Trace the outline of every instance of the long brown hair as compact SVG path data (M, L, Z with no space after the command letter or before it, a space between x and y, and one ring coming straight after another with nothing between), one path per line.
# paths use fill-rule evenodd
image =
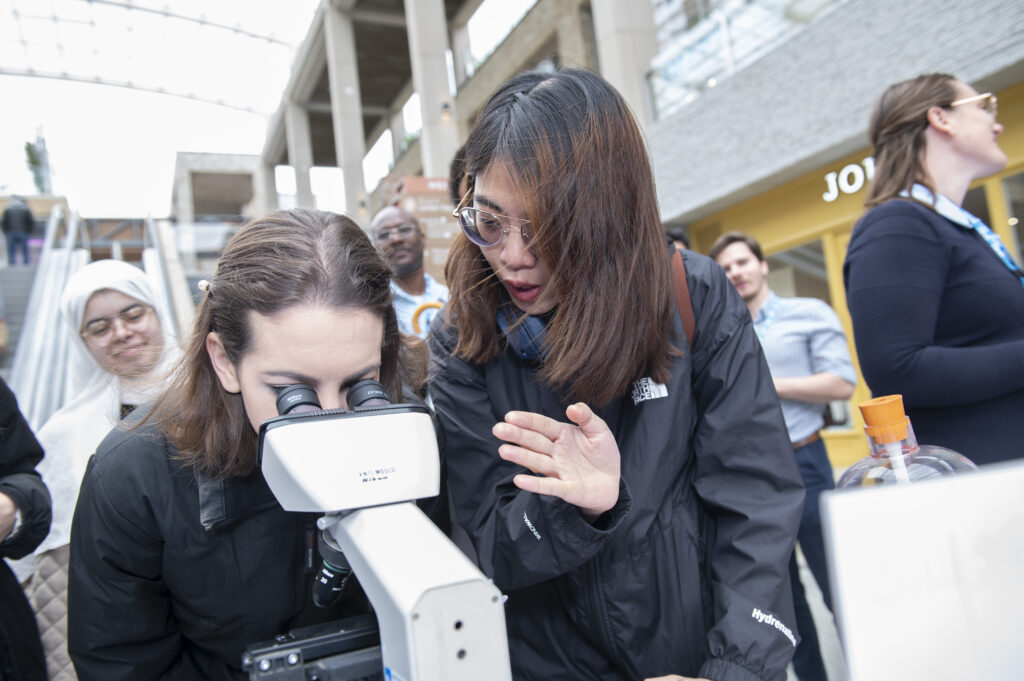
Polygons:
M925 146L925 131L928 126L927 111L934 106L947 107L956 99L955 78L950 74L935 73L923 75L892 85L883 93L872 114L869 132L871 144L874 148L874 177L869 186L865 206L872 207L898 197L902 191L909 191L914 183L922 183L935 193L935 189L923 166Z
M225 392L214 371L206 347L206 335L216 330L232 363L236 365L252 345L249 311L268 316L296 305L310 304L370 310L384 321L381 380L394 402L400 399L403 381L422 382L422 367L404 347L392 305L391 273L364 232L349 218L324 211L288 210L249 222L232 238L223 251L215 273L198 308L189 344L167 390L157 401L145 421L154 421L178 450L181 460L206 474L221 477L252 473L257 463L257 437L246 416L241 395Z
M601 406L627 391L632 382L646 375L665 383L672 356L679 354L673 346L673 311L670 263L658 212L653 177L643 135L622 97L604 79L588 71L571 69L554 72L525 72L502 85L485 106L465 145L465 169L470 194L479 175L500 164L508 171L536 237L538 256L550 269L558 303L547 327L546 357L538 376L565 397ZM451 293L447 321L458 328L459 338L456 355L481 363L500 355L504 341L496 324L496 311L509 298L479 248L460 233L454 242L445 270Z

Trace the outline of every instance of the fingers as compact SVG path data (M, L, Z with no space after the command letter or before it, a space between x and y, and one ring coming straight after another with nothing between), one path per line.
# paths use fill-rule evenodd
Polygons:
M542 434L505 423L498 423L492 428L492 432L496 438L518 446L522 448L543 454L550 454L553 447L553 441Z
M584 403L579 402L569 406L566 410L566 416L579 427L582 432L588 436L595 436L609 431L609 429L604 421L599 417Z
M525 491L533 493L559 497L563 499L566 492L566 486L564 482L553 478L532 476L523 474L520 474L513 477L513 483L519 488Z
M551 457L517 446L505 444L499 447L498 453L502 459L519 465L537 474L548 476L557 476L556 467Z
M564 424L556 420L537 413L520 411L510 411L505 416L505 422L521 429L541 434L549 440L555 440L558 436Z
M538 434L550 441L555 441L562 433L567 424L537 413L520 411L511 411L506 414L504 424L515 427L519 432L504 427L500 422L493 433L500 439L522 443L522 432L529 432ZM585 435L592 436L610 432L604 421L599 417L584 403L580 402L569 406L566 410L566 415Z

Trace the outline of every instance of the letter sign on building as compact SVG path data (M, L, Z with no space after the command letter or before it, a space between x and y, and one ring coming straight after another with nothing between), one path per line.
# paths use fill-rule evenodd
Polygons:
M826 192L822 194L823 201L832 202L839 198L840 193L851 194L858 192L864 187L866 181L873 179L874 173L874 166L873 157L868 157L862 160L861 164L848 164L839 171L830 172L825 176Z

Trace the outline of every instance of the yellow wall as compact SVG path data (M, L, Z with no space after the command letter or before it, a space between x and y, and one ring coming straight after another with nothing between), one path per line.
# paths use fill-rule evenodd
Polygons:
M826 165L762 195L735 205L690 225L691 242L695 250L706 253L717 236L726 231L737 230L752 235L761 243L766 256L819 239L824 253L831 301L846 331L851 353L857 363L842 277L842 265L853 226L863 213L867 186L852 194L841 193L835 201L827 202L821 197L827 190L825 176L831 172L839 172L848 164L859 164L872 153L868 148ZM1000 146L1008 155L1009 161L1005 170L974 185L984 187L992 226L1014 254L1016 241L1008 224L1009 214L1002 183L1004 178L1024 171L1024 82L999 92L999 120L1006 128L1000 139ZM824 436L834 466L843 468L868 454L859 410L851 409L854 427L848 430L829 430ZM859 381L851 403L855 405L871 396L857 366Z

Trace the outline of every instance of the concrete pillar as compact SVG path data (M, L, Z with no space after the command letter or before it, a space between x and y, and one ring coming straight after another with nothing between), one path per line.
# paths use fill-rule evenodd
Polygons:
M558 52L561 67L596 69L594 52L592 20L589 12L583 7L573 7L557 25Z
M193 223L195 219L194 212L194 205L192 181L192 174L187 169L177 178L175 211L178 224L189 225Z
M390 114L389 119L389 126L392 136L392 147L393 155L396 160L400 157L404 150L403 145L406 133L402 109L398 109Z
M453 98L449 94L448 71L445 55L448 45L448 32L442 0L405 0L405 6L414 89L419 93L423 125L420 141L424 177L447 177L449 164L457 148L456 121Z
M326 45L328 77L331 96L332 122L337 166L342 170L346 211L349 216L364 227L368 224L367 197L362 164L365 153L365 133L362 120L361 92L358 76L353 23L350 15L329 3L325 9L324 32Z
M289 163L294 168L296 188L296 206L300 208L315 208L315 202L311 188L310 173L313 163L312 144L308 113L306 109L293 101L288 101L285 113L286 139Z
M645 75L657 50L657 38L654 21L653 4L649 2L621 2L617 0L591 0L600 72L623 96L643 127L652 120Z
M254 195L251 207L252 217L260 217L276 211L278 207L278 197L274 167L261 158L258 163L253 177Z
M453 68L457 85L461 85L461 83L467 79L468 63L471 58L468 29L465 23L458 26L453 26L451 34L451 46L453 57Z

